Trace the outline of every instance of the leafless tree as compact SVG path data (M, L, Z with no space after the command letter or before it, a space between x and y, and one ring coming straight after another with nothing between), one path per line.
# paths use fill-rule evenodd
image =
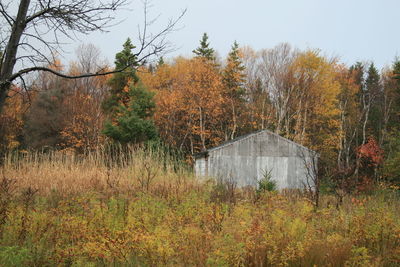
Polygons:
M313 151L309 150L299 150L299 155L303 162L305 170L305 178L302 182L305 192L307 196L312 202L316 206L314 207L319 207L320 187L320 174L318 170L318 166L319 154Z
M276 127L275 132L280 135L285 119L290 116L289 111L290 102L294 96L294 85L291 81L291 69L290 67L296 57L298 52L292 48L288 43L278 44L274 49L262 50L261 55L262 60L260 68L264 83L269 93L275 111ZM289 132L287 128L285 132Z
M244 64L246 68L246 81L245 86L251 102L257 107L257 111L261 119L259 127L263 129L268 127L268 121L273 121L273 127L276 133L281 134L284 132L289 133L289 122L295 111L291 110L290 103L296 99L294 86L292 77L291 66L297 55L298 51L286 43L282 43L271 49L264 49L257 52L249 48L243 49L242 52L244 55Z
M2 50L0 62L0 113L3 107L12 83L19 78L24 84L24 76L35 71L48 72L67 79L74 79L109 74L126 70L130 66L126 66L120 69L109 71L102 69L96 71L75 76L66 74L45 66L55 61L53 57L57 55L61 49L62 44L61 40L67 39L76 40L79 34L86 34L96 31L106 31L115 18L114 12L127 6L129 0L106 0L102 1L90 0L20 0L18 5L14 0L0 0L0 49ZM149 33L149 28L156 20L147 18L150 5L148 1L144 0L144 24L139 30L139 44L134 55L136 63L143 63L150 57L164 52L169 49L169 44L166 40L166 35L172 31L185 12L184 10L176 19L170 19L164 28L155 34Z

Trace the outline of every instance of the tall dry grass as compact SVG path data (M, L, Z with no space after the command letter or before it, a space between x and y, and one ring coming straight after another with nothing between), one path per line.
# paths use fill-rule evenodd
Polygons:
M346 197L338 209L334 204L335 198L331 196L322 196L320 208L316 209L299 191L271 192L261 192L251 188L237 188L230 183L197 181L189 167L162 149L127 148L117 147L112 149L104 148L78 156L67 151L57 152L14 154L7 155L0 171L0 266L400 266L400 199L397 193L384 188L368 196L363 195Z
M133 147L115 147L111 148L103 148L80 155L67 151L34 152L18 153L10 153L5 156L4 164L0 169L0 176L6 177L13 180L17 189L30 188L37 190L39 195L46 196L55 192L62 196L68 196L91 192L110 193L119 193L123 194L146 191L161 194L168 194L172 191L178 195L182 191L187 191L199 186L190 168L179 160L172 157L160 149L148 149Z

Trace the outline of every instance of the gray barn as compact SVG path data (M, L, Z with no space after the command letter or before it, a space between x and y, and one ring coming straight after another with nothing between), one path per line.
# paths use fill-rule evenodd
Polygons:
M240 187L248 185L256 186L258 181L263 177L266 172L270 173L273 180L277 182L278 189L291 188L302 188L307 181L312 182L310 166L313 161L311 157L316 157L316 153L301 145L267 130L263 130L239 137L233 140L195 155L195 172L198 177L214 177L220 179L231 179Z

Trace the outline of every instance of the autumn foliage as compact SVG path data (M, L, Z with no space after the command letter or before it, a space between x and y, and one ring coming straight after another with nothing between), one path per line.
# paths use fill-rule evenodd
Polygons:
M191 57L160 58L156 64L149 58L139 58L129 37L115 57L115 74L102 75L113 69L100 59L100 51L92 45L82 46L77 50L77 60L68 64L55 57L44 66L62 75L56 76L48 72L40 72L19 84L12 84L0 115L0 266L400 266L400 219L399 215L400 165L400 60L396 59L393 65L379 71L373 62L357 62L349 67L337 58L325 56L319 49L298 50L286 43L257 51L234 42L226 57L219 57L205 33ZM315 189L274 191L273 181L268 180L258 188L237 188L235 182L194 178L193 163L195 154L259 129L267 129L316 151L319 163L306 169L315 173ZM99 75L77 79L64 79L62 74L77 75L94 72Z
M385 193L366 196L345 197L339 210L331 204L334 199L327 195L322 198L321 208L317 210L300 192L258 193L252 188L234 189L227 184L217 184L212 181L197 181L186 167L156 150L149 151L132 149L111 160L99 150L79 158L67 153L28 154L23 157L8 156L1 174L0 187L2 191L0 206L0 264L6 266L90 265L95 266L135 265L164 266L299 266L397 266L400 262L400 234L399 199L391 189L381 188Z
M20 88L13 88L9 93L5 106L0 116L0 154L5 151L17 149L21 144L22 141L23 117L25 113L29 106L28 100L28 96L24 94L23 90Z
M383 156L384 152L379 146L376 140L372 137L370 137L367 143L363 145L358 148L358 155L361 159L365 159L367 162L367 166L374 167L378 166L379 165L383 162Z
M187 149L193 153L200 151L217 144L223 140L218 125L223 112L223 103L222 92L223 88L221 78L217 70L208 63L200 59L188 59L178 58L173 66L165 65L160 66L154 74L151 73L142 75L143 82L152 90L155 92L156 108L155 121L161 136L167 142L177 147Z

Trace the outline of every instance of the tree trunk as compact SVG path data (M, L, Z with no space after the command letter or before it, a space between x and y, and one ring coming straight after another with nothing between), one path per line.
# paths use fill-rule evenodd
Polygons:
M8 83L3 83L3 79L1 82L0 89L0 115L2 112L2 110L5 104L6 99L8 90L10 86Z
M233 123L233 127L230 138L232 141L235 137L237 128L237 124L236 113L234 102L235 101L231 100L232 116Z
M18 14L13 25L8 43L4 51L4 60L1 65L0 77L0 114L4 106L6 97L11 84L9 80L13 72L16 61L16 57L19 43L26 26L26 17L30 3L30 0L21 0L19 4Z

